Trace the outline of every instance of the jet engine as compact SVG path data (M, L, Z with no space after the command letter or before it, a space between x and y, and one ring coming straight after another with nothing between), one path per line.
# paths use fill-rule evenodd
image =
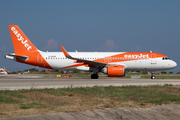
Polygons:
M110 77L121 77L125 76L125 72L124 67L123 65L117 65L113 66L108 66L103 69L102 70L103 73L108 75Z

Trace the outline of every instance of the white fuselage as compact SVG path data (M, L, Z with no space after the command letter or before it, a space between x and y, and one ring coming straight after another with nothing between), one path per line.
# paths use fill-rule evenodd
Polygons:
M158 58L141 58L137 59L133 58L113 57L115 58L107 59L102 60L109 63L107 64L110 65L124 65L126 71L155 71L166 70L171 69L177 66L176 62L173 62L175 61L169 59L165 60L162 59L162 57ZM40 53L43 57L53 69L69 69L71 70L76 69L81 70L77 68L82 68L82 71L83 70L87 70L88 71L90 69L83 69L83 67L79 66L73 67L68 67L66 66L71 66L79 64L74 62L76 60L73 60L69 59L64 56L63 52L43 52L41 51ZM97 59L101 59L106 57L124 53L125 52L69 52L70 55L76 58L88 60L92 61ZM124 59L126 59L129 61L120 61ZM117 62L112 62L115 60L120 60ZM41 62L43 62L42 60Z

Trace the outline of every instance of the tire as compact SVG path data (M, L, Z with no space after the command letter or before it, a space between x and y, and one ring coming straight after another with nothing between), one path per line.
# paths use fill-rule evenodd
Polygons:
M155 79L155 76L151 76L151 79Z
M98 74L92 74L91 77L91 79L98 79L99 75L98 77Z

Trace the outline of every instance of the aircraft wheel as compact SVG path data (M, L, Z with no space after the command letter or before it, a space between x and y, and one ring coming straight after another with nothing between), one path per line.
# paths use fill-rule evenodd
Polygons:
M151 79L155 79L155 76L151 76Z
M92 74L91 77L91 79L98 79L99 75L98 77L98 74Z
M154 76L154 72L151 72L151 79L155 79L157 77Z

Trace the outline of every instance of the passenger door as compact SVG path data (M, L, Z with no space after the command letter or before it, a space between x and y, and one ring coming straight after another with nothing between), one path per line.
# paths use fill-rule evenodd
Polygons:
M156 64L156 54L151 54L151 64Z

